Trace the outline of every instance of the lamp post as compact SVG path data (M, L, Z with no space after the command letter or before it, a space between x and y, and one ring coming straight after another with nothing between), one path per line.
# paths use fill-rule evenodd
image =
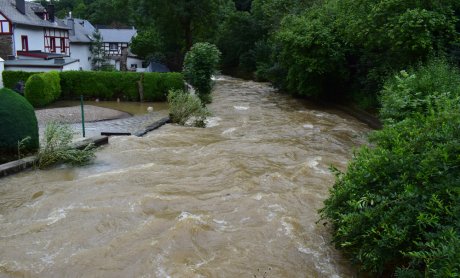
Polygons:
M83 96L83 95L80 96L81 106L81 111L82 123L82 127L83 137L85 137L85 126L84 111Z

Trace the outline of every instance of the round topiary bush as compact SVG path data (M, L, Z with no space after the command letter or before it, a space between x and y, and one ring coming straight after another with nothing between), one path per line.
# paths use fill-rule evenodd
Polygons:
M0 92L0 162L5 162L5 160L13 158L18 152L18 142L29 136L31 138L23 143L23 151L33 151L39 148L39 139L37 119L32 105L23 97L9 89L3 88Z

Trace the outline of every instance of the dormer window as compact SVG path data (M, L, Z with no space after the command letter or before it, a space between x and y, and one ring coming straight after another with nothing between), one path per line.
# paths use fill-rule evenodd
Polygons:
M3 34L11 34L12 32L11 27L11 23L4 15L0 13L0 35Z

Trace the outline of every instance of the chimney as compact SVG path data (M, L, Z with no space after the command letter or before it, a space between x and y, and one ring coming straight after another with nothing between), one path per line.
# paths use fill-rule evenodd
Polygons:
M73 36L74 34L75 36L75 23L73 18L69 17L67 20L67 26L72 29L69 30L69 34Z
M47 11L49 16L49 20L50 22L54 22L55 20L55 9L54 4L48 4L47 9Z
M25 14L25 0L16 0L16 8L20 13Z

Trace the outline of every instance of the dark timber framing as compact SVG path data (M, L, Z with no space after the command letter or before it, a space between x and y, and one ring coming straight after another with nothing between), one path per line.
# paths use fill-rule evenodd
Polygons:
M60 53L68 55L70 55L69 34L68 30L49 28L45 28L44 31L44 46L45 52L54 53Z

